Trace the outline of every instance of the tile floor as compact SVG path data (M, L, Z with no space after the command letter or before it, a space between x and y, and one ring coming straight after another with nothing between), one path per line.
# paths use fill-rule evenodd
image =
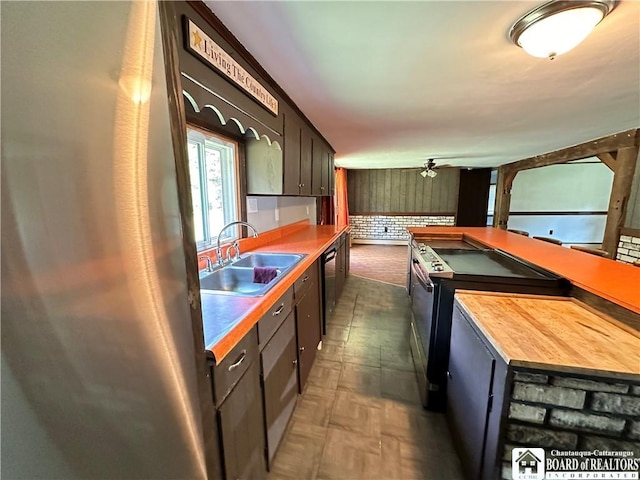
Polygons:
M421 406L408 343L410 311L405 289L350 275L334 314L328 323L328 331L311 372L305 391L299 399L287 432L277 454L268 480L357 479L394 479L457 480L463 477L443 415L425 411Z

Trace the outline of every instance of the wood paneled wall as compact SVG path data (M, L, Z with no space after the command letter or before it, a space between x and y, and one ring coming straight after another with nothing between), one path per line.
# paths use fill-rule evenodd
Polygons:
M438 174L435 178L423 178L420 174L421 169L377 169L357 170L351 169L347 171L348 185L349 214L430 213L455 214L457 206L460 170L456 168L443 168L437 170Z

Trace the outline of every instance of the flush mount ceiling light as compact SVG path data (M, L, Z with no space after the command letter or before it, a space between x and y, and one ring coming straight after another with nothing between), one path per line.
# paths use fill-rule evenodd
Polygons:
M586 38L600 21L615 7L617 0L555 0L544 4L530 11L517 21L511 29L509 35L512 41L532 56L552 59L574 48Z
M433 159L429 159L424 165L424 169L420 172L420 174L423 178L430 177L428 178L433 178L438 174L435 170L435 163Z

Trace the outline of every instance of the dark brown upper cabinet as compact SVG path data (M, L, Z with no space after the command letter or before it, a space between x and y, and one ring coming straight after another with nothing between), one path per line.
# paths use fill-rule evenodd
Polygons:
M287 110L284 114L284 193L291 195L298 195L303 186L301 179L301 137L302 129L300 120L294 113Z
M319 196L328 196L333 195L333 178L334 174L333 161L333 151L322 139L315 135L313 136L312 159L312 194Z
M312 164L313 160L312 151L312 134L310 130L303 127L301 133L301 146L300 169L300 178L302 186L300 190L301 195L312 195Z
M287 109L284 114L284 193L290 195L311 195L311 188L312 180L311 175L312 153L311 133L300 117L293 112Z

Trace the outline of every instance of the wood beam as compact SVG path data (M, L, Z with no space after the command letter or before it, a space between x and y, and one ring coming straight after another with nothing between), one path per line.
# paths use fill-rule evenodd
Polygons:
M611 170L615 173L616 169L616 160L612 154L608 152L604 152L597 155L601 162L603 163Z
M507 229L510 208L510 204L512 184L517 172L512 170L506 165L498 167L498 175L496 189L496 201L494 211L493 224L494 228Z
M552 152L532 157L504 165L509 168L507 169L518 171L562 163L600 155L598 154L612 152L622 148L639 146L640 129L629 130L591 141Z
M611 258L616 258L616 254L620 229L624 226L628 199L629 199L638 156L638 146L626 146L618 149L616 159L616 165L606 222L602 249L610 253Z

